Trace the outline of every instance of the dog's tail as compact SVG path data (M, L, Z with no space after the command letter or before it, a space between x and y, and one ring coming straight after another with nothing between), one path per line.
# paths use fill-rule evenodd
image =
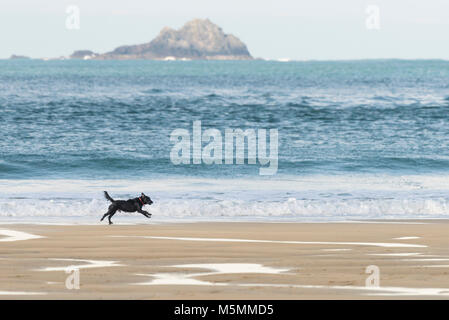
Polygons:
M105 191L104 190L104 195L106 199L112 202L116 201L115 200L109 196L109 194Z

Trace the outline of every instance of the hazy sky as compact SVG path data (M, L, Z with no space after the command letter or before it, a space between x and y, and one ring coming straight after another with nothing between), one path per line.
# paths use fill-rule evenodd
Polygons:
M438 58L449 59L449 0L258 0L140 0L0 0L0 58L8 58L12 53L37 57L52 57L69 54L78 49L89 49L102 53L124 44L136 44L148 42L155 37L164 26L179 28L187 21L196 18L207 18L222 27L225 32L234 34L246 43L251 54L255 57L271 58L312 59L409 58ZM73 30L66 29L67 10L68 5L76 5L80 11L80 28ZM379 9L379 29L369 29L366 24L377 26L374 12L366 13L368 5Z

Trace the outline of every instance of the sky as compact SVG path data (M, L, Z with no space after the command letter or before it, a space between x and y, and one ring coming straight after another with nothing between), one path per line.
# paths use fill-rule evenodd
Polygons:
M13 54L30 56L36 58L64 56L70 55L74 50L87 49L102 53L112 50L120 45L145 43L155 38L163 27L180 28L186 22L195 18L207 18L221 27L225 33L232 33L245 43L253 57L269 59L324 60L397 58L404 59L449 59L449 0L250 0L157 0L1 0L0 5L0 58L7 58ZM79 25L73 17L72 5L79 9Z

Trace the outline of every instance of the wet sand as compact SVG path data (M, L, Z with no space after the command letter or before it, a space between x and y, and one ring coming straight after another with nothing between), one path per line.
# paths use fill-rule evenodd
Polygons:
M418 299L449 299L449 221L442 220L425 221L390 221L343 223L232 223L225 222L204 223L121 225L86 225L70 226L48 225L0 225L0 299ZM74 275L68 266L79 268L80 289L66 289L66 278ZM374 280L366 287L368 265L370 270L379 270L379 288Z

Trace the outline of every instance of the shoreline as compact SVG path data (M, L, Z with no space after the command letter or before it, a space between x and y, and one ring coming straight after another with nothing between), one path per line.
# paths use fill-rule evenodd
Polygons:
M334 224L423 224L442 223L449 222L449 218L436 217L434 218L396 218L382 219L378 218L356 219L317 219L277 217L260 217L242 218L244 217L235 218L225 217L221 219L217 218L200 218L196 217L180 218L153 218L147 219L140 216L124 216L126 217L115 216L114 222L113 226L132 226L186 224L223 224L227 223L236 224ZM24 226L28 225L45 226L108 226L107 221L100 221L101 215L97 217L91 217L92 219L85 217L34 217L30 218L26 217L22 217L13 219L3 218L0 219L0 226L12 226L17 225Z
M449 299L449 249L447 238L449 220L421 220L416 224L409 220L401 221L382 220L378 223L354 222L303 223L213 222L124 225L40 225L10 224L0 226L0 246L2 253L0 260L0 299L391 299ZM68 267L79 268L80 290L70 290L65 287ZM368 266L378 266L380 287L366 287ZM13 241L7 237L20 237Z

